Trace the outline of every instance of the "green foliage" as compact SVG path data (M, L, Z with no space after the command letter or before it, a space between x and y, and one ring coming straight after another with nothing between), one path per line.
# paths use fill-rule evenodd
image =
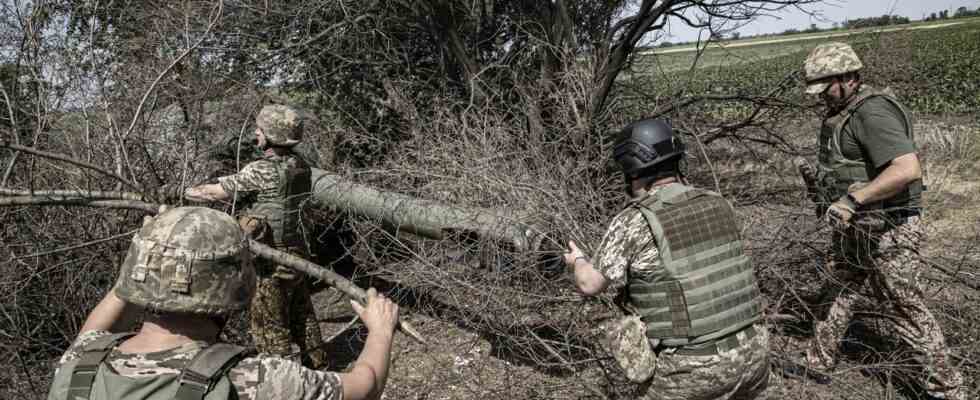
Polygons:
M825 40L844 40L853 45L865 64L863 79L870 84L879 87L891 87L910 108L918 112L931 113L969 113L980 109L980 65L976 62L980 57L980 24L973 22L943 28L857 35L841 38L805 41L806 46L791 44L760 45L724 50L728 63L707 51L702 62L711 66L692 70L677 69L639 86L656 85L656 90L649 88L645 92L656 93L657 101L670 101L671 97L728 94L750 97L763 96L776 84L800 69L810 47ZM708 102L698 106L697 112L716 121L743 117L754 108L748 102ZM818 99L804 97L801 90L789 91L781 100L797 103L811 103ZM668 58L660 62L672 62Z

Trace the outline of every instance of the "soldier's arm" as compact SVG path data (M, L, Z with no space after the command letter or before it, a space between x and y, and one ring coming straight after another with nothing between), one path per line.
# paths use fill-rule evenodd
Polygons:
M114 333L123 332L131 329L142 310L141 307L128 303L116 296L113 289L109 291L106 295L88 316L79 333L80 334L91 331L106 331Z
M589 296L596 295L612 287L618 288L626 283L626 272L628 268L629 262L626 258L630 241L630 229L631 219L637 215L624 211L613 218L598 248L595 260L588 258L573 242L569 242L570 252L564 254L564 260L567 266L574 269L574 275L577 289L584 295Z
M349 372L340 375L344 392L343 398L352 400L359 399L380 399L386 383L390 364L390 356L394 333L398 318L398 306L383 296L376 293L375 288L370 288L367 293L367 297L364 307L352 301L352 306L367 327L369 332L364 348Z
M573 241L569 241L569 245L571 252L564 254L564 261L573 271L576 287L584 295L589 296L593 296L602 292L609 286L610 282L601 272L597 270L591 261L577 246Z
M239 173L218 178L218 184L207 184L189 188L185 192L185 198L194 201L218 201L227 200L237 194L251 193L275 187L279 178L274 164L263 160L259 160L248 164Z
M871 203L891 198L903 190L911 183L917 180L921 179L921 167L919 159L915 153L909 153L893 159L877 177L862 188L851 193L858 203L863 204Z
M184 197L192 201L219 201L228 199L231 195L219 184L206 184L188 188L185 190Z
M857 124L861 129L856 130L859 134L857 138L869 160L875 168L881 169L881 173L866 186L851 193L859 203L866 204L890 198L903 190L911 183L922 178L921 165L916 153L916 146L906 133L906 128L903 122L904 118L900 110L886 100L873 98L860 108L855 116Z

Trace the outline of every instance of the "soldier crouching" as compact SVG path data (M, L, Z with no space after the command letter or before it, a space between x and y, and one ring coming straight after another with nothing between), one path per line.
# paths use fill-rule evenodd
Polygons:
M627 292L633 313L609 330L609 346L630 380L647 386L646 397L660 399L751 399L763 392L769 382L768 331L760 321L762 305L751 261L745 253L732 206L718 194L688 186L683 176L681 166L685 153L683 145L666 120L645 119L626 127L615 147L614 158L622 168L631 200L622 212L613 219L600 245L595 261L591 261L573 242L568 243L572 251L564 255L565 262L574 272L577 288L587 296L596 295L610 287Z

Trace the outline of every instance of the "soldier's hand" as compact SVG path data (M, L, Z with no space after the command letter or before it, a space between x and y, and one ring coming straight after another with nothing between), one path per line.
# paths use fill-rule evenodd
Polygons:
M828 207L825 218L826 222L834 226L843 227L849 226L858 206L847 196L843 196Z
M576 260L580 259L585 259L587 258L584 253L577 246L573 241L569 241L568 246L569 244L570 251L563 254L563 260L567 268L574 268Z
M393 332L398 322L398 315L399 309L398 305L377 292L374 288L368 288L366 299L364 306L351 299L351 304L354 310L365 324L369 331L374 332Z

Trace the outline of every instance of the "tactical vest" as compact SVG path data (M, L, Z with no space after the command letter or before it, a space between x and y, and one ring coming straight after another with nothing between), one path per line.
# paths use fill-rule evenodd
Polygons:
M189 362L179 375L170 374L141 377L126 377L116 374L104 361L113 348L133 334L126 333L103 336L83 348L78 359L63 364L57 373L48 396L48 400L226 400L235 395L235 389L225 374L241 359L244 348L227 344L213 344L199 351Z
M657 243L662 267L644 274L631 273L628 279L629 300L647 326L647 337L660 340L664 346L680 346L707 342L747 327L760 318L762 303L751 262L743 252L743 245L732 208L725 199L714 193L679 184L671 184L629 206L635 207L642 213Z
M269 156L264 159L273 162L278 176L278 187L273 191L260 191L255 203L247 213L262 217L268 224L272 231L275 246L303 246L303 237L300 231L300 204L309 197L311 189L311 171L307 164L299 157L293 154L281 156Z
M850 184L869 181L870 172L874 167L862 161L847 159L841 151L841 135L844 128L861 105L867 100L873 97L882 97L899 110L903 116L907 137L914 141L913 126L908 113L903 106L899 103L890 90L879 90L863 84L858 93L854 94L843 109L834 115L825 119L821 128L818 159L819 163L818 183L827 198L831 202L847 194ZM916 181L909 185L907 190L886 201L886 206L894 204L903 204L908 202L910 196L918 196L922 190L921 181Z

